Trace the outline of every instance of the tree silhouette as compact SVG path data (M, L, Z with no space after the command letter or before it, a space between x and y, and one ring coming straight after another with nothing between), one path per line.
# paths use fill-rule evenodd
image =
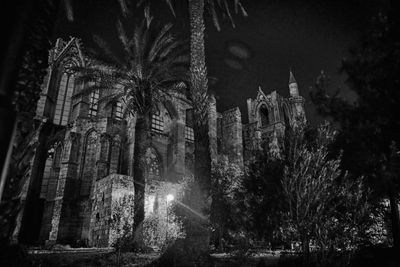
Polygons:
M389 197L391 207L392 229L395 248L400 249L400 230L399 215L397 206L400 181L398 173L393 166L398 166L400 162L397 156L399 152L400 134L400 120L398 116L400 112L400 80L398 74L400 70L400 22L397 14L399 10L391 1L385 8L381 8L373 18L363 37L359 41L350 51L350 57L343 59L342 70L348 77L349 88L357 94L357 99L355 103L350 103L338 94L332 95L327 94L327 78L324 73L318 78L315 88L311 95L317 109L322 115L331 117L340 127L340 132L335 147L336 152L343 149L343 158L342 165L356 176L364 175L365 179L378 197Z

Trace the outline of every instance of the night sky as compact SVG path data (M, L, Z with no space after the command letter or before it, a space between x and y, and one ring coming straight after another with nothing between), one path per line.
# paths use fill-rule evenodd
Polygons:
M222 23L222 31L218 32L213 26L210 20L206 19L206 60L210 77L216 78L210 81L210 89L216 92L218 99L218 110L222 111L236 106L240 107L243 119L247 120L246 98L255 97L259 86L267 93L276 90L283 96L288 96L288 87L289 69L292 68L300 89L300 94L306 98L306 110L309 121L314 124L322 119L316 115L309 96L310 89L322 69L331 77L331 89L342 88L342 95L354 101L354 95L346 88L345 81L346 77L339 73L341 59L348 53L348 49L359 37L371 11L370 1L352 0L301 1L289 0L241 0L249 14L247 18L235 17L236 29L232 28L228 22ZM60 10L60 15L54 33L54 38L73 36L81 38L86 49L96 49L93 39L93 34L99 35L109 43L114 49L118 50L118 39L115 26L117 19L121 16L117 1L105 0L72 1L74 21L68 20L64 10ZM159 4L153 7L155 22L160 24L167 20L171 20L177 25L175 30L188 39L187 11L183 0L178 0L177 14L185 14L176 19L171 16L165 5ZM131 22L125 22L128 29Z

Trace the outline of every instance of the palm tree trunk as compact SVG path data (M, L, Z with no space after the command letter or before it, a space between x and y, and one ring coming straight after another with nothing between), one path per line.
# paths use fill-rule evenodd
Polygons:
M191 32L190 69L191 77L191 94L193 101L194 118L195 123L194 127L195 141L195 178L201 189L206 190L209 186L209 180L211 168L210 161L207 117L207 95L208 87L207 68L205 62L204 29L205 31L204 19L203 15L204 11L204 0L189 0L189 9Z
M144 156L146 148L150 145L150 128L151 124L150 117L150 112L148 112L142 116L138 116L136 123L135 130L135 138L134 161L133 172L134 178L135 188L134 186L135 196L134 217L133 230L135 235L138 235L138 240L141 240L141 233L142 235L141 227L144 217L145 213L144 209L145 195L145 165Z
M192 188L186 204L201 213L207 208L207 202L206 200L209 195L211 164L209 147L207 111L208 103L207 95L208 89L208 85L207 68L205 62L205 56L204 33L205 28L204 19L204 0L188 0L191 32L190 67L190 85L191 95L193 102L195 145L195 162L194 166L195 180L195 184ZM186 241L186 246L192 247L195 254L200 255L208 251L209 243L209 234L205 226L207 222L201 219L193 217L190 222L186 227L187 236Z
M204 19L204 0L189 0L189 5L190 25L191 29L190 56L191 90L194 97L198 97L205 93L207 93L208 87L207 68L205 62L205 56L204 33L205 28Z

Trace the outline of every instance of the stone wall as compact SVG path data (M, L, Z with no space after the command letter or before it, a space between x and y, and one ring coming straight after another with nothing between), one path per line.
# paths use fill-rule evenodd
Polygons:
M93 197L93 202L90 220L90 246L103 247L111 246L115 241L117 237L124 234L124 226L133 226L133 212L134 186L133 177L115 174L112 174L96 181Z
M222 150L223 154L227 155L230 161L238 164L243 167L243 143L241 115L239 108L234 108L223 112L222 117L221 129L222 139L221 137L222 145Z

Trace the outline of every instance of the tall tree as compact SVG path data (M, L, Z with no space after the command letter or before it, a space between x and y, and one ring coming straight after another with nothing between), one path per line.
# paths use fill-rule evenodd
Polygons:
M281 182L283 174L284 162L282 158L274 157L268 149L264 149L255 153L254 158L250 161L242 182L242 189L238 192L237 197L243 200L239 205L242 215L243 220L242 225L245 230L258 241L268 241L273 245L280 242L279 228L281 227L281 215L285 210L284 208L282 186Z
M190 196L185 197L186 204L199 212L203 212L209 210L211 177L212 159L216 159L215 151L216 145L216 137L209 133L209 99L207 69L205 55L205 45L204 34L205 28L204 15L204 11L208 10L212 17L213 23L219 31L220 27L217 10L222 11L223 16L228 17L234 27L233 18L230 11L233 6L235 13L241 12L244 16L248 15L239 0L187 0L189 13L190 27L190 92L192 99L194 115L195 153L195 178L189 191ZM190 220L186 220L187 242L185 246L190 248L196 254L201 254L208 250L209 238L207 227L207 222L194 216ZM154 18L150 15L149 5L152 0L140 0L136 2L136 6L144 5L144 14L149 24ZM125 16L129 16L131 12L130 2L126 0L119 0L122 12ZM175 9L171 0L164 0L174 15L175 15ZM198 256L191 256L192 259Z
M331 130L329 124L323 124L318 127L316 138L310 142L305 137L303 127L296 127L289 139L285 153L285 167L282 180L283 197L288 211L287 224L294 228L294 234L302 241L303 251L307 254L309 250L309 243L311 239L316 241L322 252L331 249L348 249L349 240L357 240L353 237L361 236L361 231L366 229L360 226L365 226L368 221L369 212L368 207L365 203L366 193L360 179L352 181L347 174L340 169L341 156L333 156L329 154L329 145L334 141L335 132Z
M220 28L216 10L222 10L229 18L234 26L228 3L226 0L221 1L207 0L188 0L190 27L190 89L192 100L194 113L195 153L195 181L198 188L192 188L191 193L192 197L189 200L189 205L200 211L209 209L208 205L210 196L211 177L213 165L217 159L216 150L216 136L213 136L212 131L216 125L209 125L209 116L211 115L209 111L208 84L207 68L206 64L204 31L205 31L204 13L206 5L212 16L214 25L219 30ZM199 225L193 229L187 229L190 235L194 237L197 235L199 239L203 238L202 247L198 247L199 253L208 250L209 239L207 230L199 230ZM239 1L232 1L237 12L240 5L243 15L247 15ZM196 241L191 245L201 244ZM201 229L205 224L200 224Z
M188 0L188 5L190 28L190 90L194 109L195 123L195 155L200 160L195 160L196 164L195 168L202 179L208 180L210 176L211 166L207 166L206 162L210 162L210 155L205 155L210 152L208 130L208 82L207 69L205 55L205 44L204 33L205 29L204 12L208 11L212 18L213 24L219 32L220 28L220 16L228 18L234 28L235 25L231 11L233 9L236 14L240 13L244 16L248 16L240 0ZM151 0L140 0L136 2L136 6L144 6L144 14L148 24L154 19L150 12L150 6ZM125 0L119 0L120 7L123 15L127 18L131 13L130 2ZM175 17L175 9L172 0L164 0L170 9ZM205 181L205 184L209 186L209 182ZM215 143L215 140L210 141Z
M144 158L145 150L151 143L151 115L157 110L157 106L168 98L170 90L183 81L187 81L188 57L185 43L175 39L171 32L172 24L167 24L154 35L146 25L144 20L140 25L136 25L131 37L125 30L121 22L118 23L119 36L124 53L123 57L119 57L113 54L101 40L97 37L98 42L104 50L104 56L97 57L93 64L76 70L80 71L79 83L90 84L76 95L89 94L96 91L101 91L100 102L111 103L118 101L122 102L124 117L130 120L136 119L134 157L133 175L135 180L135 205L134 224L134 230L138 229L144 218L144 198L145 180L144 175L145 165Z
M239 191L242 179L243 172L239 164L230 161L226 155L218 156L218 158L213 169L211 181L211 196L213 200L211 204L210 219L212 230L213 243L218 251L223 251L225 244L231 237L228 230L237 231L239 223L237 213L238 202L235 197L235 193Z
M392 212L392 230L395 248L400 251L400 226L398 204L400 177L393 166L399 163L398 159L400 139L400 120L398 116L400 112L400 80L398 76L400 69L400 20L397 15L399 10L392 1L387 1L386 9L382 7L372 19L363 36L350 52L350 56L343 61L342 70L348 77L349 88L355 92L357 96L355 103L350 103L338 94L332 95L327 94L327 77L324 73L317 79L316 88L312 94L312 98L319 112L323 115L331 117L341 128L336 147L343 150L343 166L356 175L364 175L366 180L378 196L389 198Z
M204 33L205 29L204 12L208 10L211 15L214 26L220 31L218 11L222 11L222 16L229 19L233 27L235 26L231 11L232 7L238 14L240 11L243 16L248 16L242 5L240 0L187 0L188 6L190 26L190 92L192 100L194 117L195 151L195 180L189 193L190 197L185 198L188 206L200 212L209 211L210 188L211 182L212 161L216 159L216 137L212 133L212 127L216 127L216 125L209 125L209 103L208 80L205 53L205 44ZM208 250L209 236L208 238L207 224L205 221L194 216L186 228L188 232L187 238L202 239L203 242L196 241L188 243L196 244L202 244L202 247L195 245L197 251ZM140 0L136 2L136 6L144 5L144 14L149 24L153 20L149 6L152 0ZM122 12L125 16L129 16L131 12L128 1L124 0L119 0ZM170 9L173 15L175 15L175 9L171 0L164 0Z
M42 81L46 71L48 54L53 27L58 13L59 0L46 0L44 1L19 1L4 9L5 13L2 17L10 20L2 25L7 25L4 44L8 45L7 49L2 49L5 55L2 59L0 98L0 108L1 112L0 125L1 154L0 159L1 176L0 187L0 198L1 202L0 211L0 237L9 239L16 223L16 217L21 208L21 201L19 197L21 189L20 185L26 182L25 172L29 169L29 161L34 145L35 125L33 119ZM30 190L28 194L26 203L33 212L37 207L36 195ZM4 134L13 128L15 122L15 128L11 140ZM29 185L32 190L39 181L35 180ZM3 165L3 157L8 154L7 162ZM30 224L38 222L30 219ZM4 194L1 193L4 186L5 188Z

